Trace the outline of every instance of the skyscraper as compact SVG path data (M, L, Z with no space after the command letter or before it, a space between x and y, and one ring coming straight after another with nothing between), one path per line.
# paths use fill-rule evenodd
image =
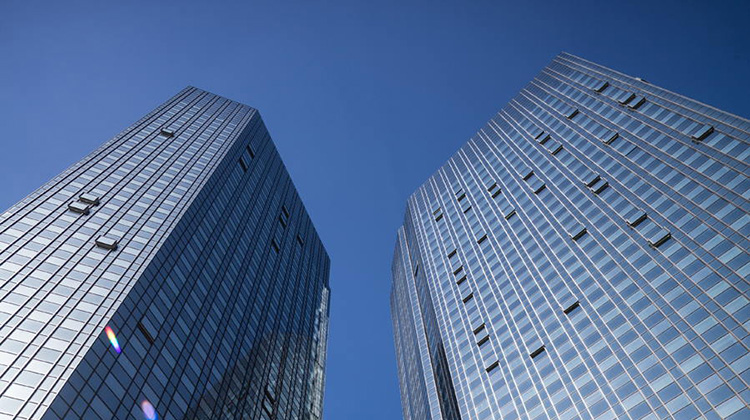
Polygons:
M699 418L750 418L750 299L750 121L719 110L564 52L538 75L408 199L404 224L399 230L393 264L392 315L404 419L448 419Z
M0 224L0 419L144 419L250 418L254 419L321 418L328 317L329 258L256 109L189 86L2 214Z

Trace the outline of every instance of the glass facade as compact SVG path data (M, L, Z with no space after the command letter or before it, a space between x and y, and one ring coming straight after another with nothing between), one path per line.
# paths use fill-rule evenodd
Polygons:
M750 279L750 121L563 52L409 198L403 227L399 231L393 263L392 314L404 419L471 419L750 418Z
M197 419L202 418L321 419L329 304L329 259L257 110L190 86L60 174L0 216L0 419Z

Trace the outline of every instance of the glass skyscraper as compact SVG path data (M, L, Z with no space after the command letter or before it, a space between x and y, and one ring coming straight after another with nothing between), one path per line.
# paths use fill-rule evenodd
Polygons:
M328 318L329 258L256 109L192 87L188 87L0 215L0 419L202 419L213 418L282 419L321 419Z
M569 54L560 54L409 198L403 227L399 230L393 264L392 314L404 419L635 419L750 418L750 279L750 121Z

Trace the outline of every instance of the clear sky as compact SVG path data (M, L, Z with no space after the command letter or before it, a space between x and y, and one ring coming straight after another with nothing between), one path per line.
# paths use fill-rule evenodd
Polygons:
M558 53L564 50L745 117L750 117L749 85L750 65L750 1L565 1L417 2L388 1L292 1L56 2L3 1L0 7L0 210L5 209L184 87L193 85L259 108L332 259L332 299L325 407L326 420L399 419L401 414L389 309L390 267L396 229L402 221L406 198Z

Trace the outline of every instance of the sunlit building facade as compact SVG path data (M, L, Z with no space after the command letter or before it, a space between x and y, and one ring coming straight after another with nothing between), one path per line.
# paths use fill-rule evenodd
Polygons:
M329 258L256 109L195 88L188 87L0 215L0 419L195 419L218 418L278 419L321 419L329 298Z
M404 419L635 419L750 418L750 178L750 121L563 52L538 75L408 199L404 225L399 231L393 263L392 314Z

